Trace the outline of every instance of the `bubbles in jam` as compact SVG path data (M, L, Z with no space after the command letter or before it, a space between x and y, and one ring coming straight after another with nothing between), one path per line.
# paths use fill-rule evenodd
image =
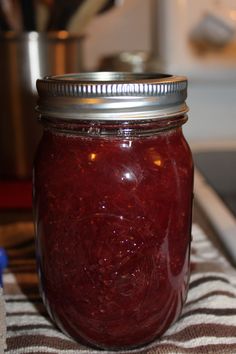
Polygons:
M41 286L44 301L50 314L60 328L78 341L102 348L130 348L140 346L153 340L162 334L179 316L186 296L188 286L193 172L191 153L179 127L152 136L142 137L84 137L46 131L40 145L35 166L34 196L37 233L37 254Z

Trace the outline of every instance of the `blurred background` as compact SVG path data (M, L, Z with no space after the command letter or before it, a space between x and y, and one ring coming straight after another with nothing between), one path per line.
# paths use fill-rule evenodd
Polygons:
M141 71L155 71L186 75L189 79L189 89L188 104L190 108L189 120L184 129L186 137L192 146L199 143L236 142L236 4L235 0L69 0L0 0L0 102L1 106L0 129L0 159L1 195L10 181L29 181L31 177L32 161L41 133L34 110L37 98L34 81L39 77L70 72L96 70ZM28 195L31 189L27 187Z

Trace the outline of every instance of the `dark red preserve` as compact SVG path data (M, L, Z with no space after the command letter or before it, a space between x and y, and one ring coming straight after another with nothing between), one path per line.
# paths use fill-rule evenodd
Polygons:
M150 342L162 335L179 316L187 294L189 275L189 262L193 176L193 165L190 151L182 132L182 125L186 120L186 78L155 74L88 73L47 78L38 81L39 103L37 108L44 128L44 134L37 152L34 171L34 205L37 245L37 258L41 293L49 314L61 330L82 343L101 348L118 349L138 347Z

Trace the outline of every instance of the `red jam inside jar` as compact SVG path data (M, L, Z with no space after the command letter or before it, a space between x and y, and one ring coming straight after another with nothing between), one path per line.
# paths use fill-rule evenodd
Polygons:
M58 326L66 333L81 342L95 347L112 349L133 348L149 343L164 333L167 329L179 316L187 294L189 274L189 262L193 176L193 169L191 153L182 132L181 126L186 120L186 114L177 114L172 117L133 121L126 119L122 121L116 120L66 120L41 116L46 128L36 156L34 172L34 204L37 242L37 257L41 290L43 299L49 313Z

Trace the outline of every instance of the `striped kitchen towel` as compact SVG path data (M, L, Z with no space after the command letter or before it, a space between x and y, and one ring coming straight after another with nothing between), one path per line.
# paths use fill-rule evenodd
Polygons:
M0 286L0 353L3 353L6 345L6 328L5 307L3 295L2 289Z
M181 316L177 322L165 333L162 338L141 349L128 351L130 353L164 354L177 353L200 353L236 353L236 271L211 243L203 232L198 226L194 224L191 260L191 266L192 270L188 297ZM35 268L33 231L32 224L18 224L1 227L0 232L0 244L7 247L10 258L10 265L4 276L5 296L7 315L7 348L6 353L11 354L42 353L61 354L59 353L69 354L102 353L103 351L94 350L74 342L59 331L49 319L38 293L38 282Z

